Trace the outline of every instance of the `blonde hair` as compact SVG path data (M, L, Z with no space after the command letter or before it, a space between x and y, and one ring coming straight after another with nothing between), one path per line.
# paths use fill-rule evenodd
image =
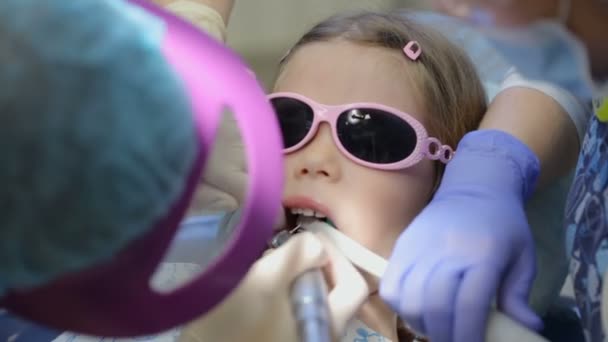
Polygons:
M468 132L477 128L486 110L486 98L482 84L472 63L466 54L442 35L430 28L415 22L408 18L408 11L400 10L389 13L367 12L336 15L316 25L299 40L280 61L280 72L289 61L291 56L300 48L310 43L319 42L328 42L340 39L354 43L400 51L409 41L416 40L423 51L418 60L409 64L407 70L423 96L425 108L430 115L428 119L427 128L430 134L440 139L443 143L455 148L462 137ZM437 181L442 177L443 164L437 163Z

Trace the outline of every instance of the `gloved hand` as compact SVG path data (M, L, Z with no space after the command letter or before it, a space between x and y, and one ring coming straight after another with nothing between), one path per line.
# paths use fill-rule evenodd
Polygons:
M226 111L220 124L215 142L200 182L194 195L189 214L225 212L231 212L241 207L246 194L247 178L248 177L245 156L245 152L239 129L232 113ZM285 213L281 209L274 227L285 227Z
M308 270L326 265L333 287L328 296L328 303L335 336L340 336L347 323L354 315L368 295L368 288L362 277L352 265L326 242L322 243L320 239L309 233L301 233L292 237L282 246L266 255L255 264L235 291L216 308L208 314L186 326L180 337L181 342L222 341L258 341L273 342L298 341L297 330L288 298L291 285L296 277Z
M398 240L381 283L380 292L383 299L416 331L426 335L434 342L482 342L485 334L488 315L492 300L496 297L498 309L532 329L540 328L541 322L526 303L535 272L535 257L532 237L524 211L524 202L533 189L539 172L539 162L535 155L521 142L504 132L487 130L468 133L461 141L454 158L447 166L440 186L432 201L414 220Z
M232 113L228 109L223 114L217 134L217 137L206 166L199 186L193 198L190 209L188 214L195 214L234 211L240 206L246 193L247 179L247 173L244 148L236 121ZM153 2L164 7L176 15L198 27L199 29L221 41L225 40L225 23L230 15L235 0L153 0Z
M220 124L215 142L203 173L201 181L195 193L191 207L191 213L234 211L241 205L246 193L247 179L247 172L244 147L236 121L230 112L226 111Z
M223 114L215 142L206 166L200 183L194 195L189 212L190 215L206 213L227 212L233 211L240 207L246 194L247 178L247 170L244 147L236 120L230 111L226 110ZM234 0L153 0L157 4L163 6L176 15L196 26L203 31L221 41L225 39L226 24L234 5ZM278 225L282 225L284 219L282 211Z

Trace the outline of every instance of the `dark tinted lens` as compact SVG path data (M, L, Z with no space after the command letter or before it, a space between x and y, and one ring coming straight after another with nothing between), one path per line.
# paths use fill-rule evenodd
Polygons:
M417 139L415 130L407 122L395 115L380 110L363 108L350 110L341 114L338 119L337 127L339 138L345 149L354 156L364 161L381 164L387 164L401 161L410 155L416 147Z
M271 99L271 102L274 108L280 124L283 140L284 148L288 148L294 146L304 139L311 127L313 122L314 114L311 108L306 104L296 99L283 97Z

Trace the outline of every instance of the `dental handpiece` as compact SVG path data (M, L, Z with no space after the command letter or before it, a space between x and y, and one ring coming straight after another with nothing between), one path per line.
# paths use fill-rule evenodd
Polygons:
M295 279L292 285L290 296L290 300L300 339L300 342L332 342L331 329L327 299L328 290L322 272L318 269L314 269L306 272ZM285 242L294 232L282 231L273 238L271 245L276 248Z
M301 342L331 342L331 328L329 318L329 310L327 304L327 289L324 278L320 270L316 269L307 272L296 278L292 286L291 295L291 302Z

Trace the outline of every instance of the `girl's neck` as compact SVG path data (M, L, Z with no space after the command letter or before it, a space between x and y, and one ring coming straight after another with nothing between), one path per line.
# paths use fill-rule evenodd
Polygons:
M382 300L379 295L373 295L364 303L358 313L358 318L370 328L394 342L398 342L397 329L397 316Z

